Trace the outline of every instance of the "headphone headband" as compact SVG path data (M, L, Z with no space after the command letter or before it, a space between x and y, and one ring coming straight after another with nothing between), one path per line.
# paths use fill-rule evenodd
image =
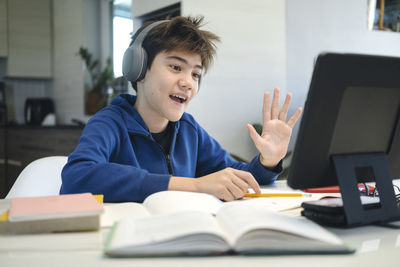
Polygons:
M142 46L142 44L145 38L150 31L157 26L167 21L168 20L160 20L162 21L157 21L152 23L147 26L139 33L135 39L134 38L133 40L134 36L132 36L132 40L130 44L130 46Z

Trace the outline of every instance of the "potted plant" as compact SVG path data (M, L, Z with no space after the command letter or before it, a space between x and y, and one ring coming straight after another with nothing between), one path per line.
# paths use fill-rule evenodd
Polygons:
M85 114L92 115L107 105L107 88L109 84L113 78L113 73L111 60L107 58L106 67L102 70L99 69L99 61L94 59L91 53L84 47L80 47L76 55L80 56L84 64L84 66L88 74L89 80L88 82L85 82Z

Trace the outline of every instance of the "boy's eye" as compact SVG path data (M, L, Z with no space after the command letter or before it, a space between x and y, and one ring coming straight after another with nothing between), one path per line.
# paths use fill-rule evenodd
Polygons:
M192 75L194 78L198 80L199 78L200 80L201 74L197 73L193 73Z
M171 68L176 71L180 71L181 69L179 66L175 65L170 65Z

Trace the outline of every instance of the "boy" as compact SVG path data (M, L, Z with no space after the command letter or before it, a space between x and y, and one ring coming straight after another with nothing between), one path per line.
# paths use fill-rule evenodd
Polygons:
M67 163L62 172L62 185L60 193L91 192L95 194L104 194L104 200L109 202L126 201L142 202L149 194L165 190L179 190L208 193L226 201L242 198L250 186L259 194L259 184L269 184L274 182L281 169L281 161L286 153L292 129L301 113L300 107L293 117L286 122L286 118L291 97L289 93L279 112L279 90L275 89L271 109L269 93L265 93L263 111L263 132L260 137L251 125L247 125L251 137L260 153L248 164L232 160L227 152L188 114L183 112L198 91L201 75L207 70L215 54L214 42L220 40L217 36L207 31L200 30L202 18L178 17L171 20L143 27L132 38L144 39L139 42L147 54L143 74L133 78L124 70L137 92L137 96L127 94L116 97L111 104L93 116L85 128L76 150L70 155Z

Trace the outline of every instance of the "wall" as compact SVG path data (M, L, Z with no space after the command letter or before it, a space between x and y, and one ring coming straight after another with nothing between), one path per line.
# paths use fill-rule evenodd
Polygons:
M176 3L181 2L178 0L150 0L152 1L144 0L132 0L132 16L133 18L138 17L151 12L155 10L163 8Z
M107 58L110 57L110 26L108 21L110 0L73 0L67 1L57 0L53 0L54 48L54 76L53 89L58 123L63 124L71 124L71 119L76 119L87 122L91 116L84 115L84 106L85 98L84 85L88 75L83 73L84 68L80 57L76 55L81 46L86 47L92 54L94 59L99 59L101 68L103 69Z
M80 59L76 54L83 41L83 4L82 0L72 0L68 1L58 0L53 0L53 12L54 38L53 43L54 51L53 60L54 62L53 95L55 102L57 118L58 122L62 124L67 124L71 123L71 118L83 119L84 101L82 63Z
M8 29L7 20L7 1L5 0L0 0L0 57L6 57L8 54L8 46L7 33Z
M113 0L100 0L99 13L100 13L99 20L99 29L100 35L99 39L100 47L100 63L103 68L105 67L109 58L112 57L112 46L113 42L112 27L112 20L108 19L112 14L112 10L109 8L112 4Z
M276 86L281 87L285 93L286 83L285 64L286 60L285 19L285 1L267 0L263 1L253 0L241 0L232 5L232 1L226 0L217 1L209 0L204 0L200 2L193 0L187 0L182 3L183 15L195 15L200 14L205 16L205 20L209 22L205 27L220 36L222 41L218 46L217 58L214 65L204 78L198 95L187 112L192 113L201 125L229 151L250 160L257 152L249 136L246 124L256 122L261 123L261 113L264 91L270 91Z
M230 152L234 153L246 159L250 159L257 153L248 134L246 123L261 122L261 111L264 91L272 90L274 86L286 88L286 67L285 12L285 1L263 0L238 0L234 2L227 0L214 1L210 0L197 1L193 0L181 0L182 15L204 15L207 23L204 28L213 32L221 37L221 41L218 45L217 57L215 62L208 73L204 76L198 96L193 100L188 110L204 128ZM132 10L144 2L139 0L134 0ZM152 6L153 10L161 7Z
M9 49L9 39L8 34L9 26L7 18L7 7L7 1L3 0L0 0L0 76L0 80L6 82L6 91L8 123L17 123L21 124L25 122L24 112L25 100L31 97L45 97L51 95L51 80L47 79L10 78L5 76L7 76ZM47 2L43 2L42 6L47 11ZM31 62L27 62L26 66L32 64ZM44 59L49 61L48 57ZM49 53L45 53L46 57ZM52 66L44 64L48 67Z
M306 98L310 81L312 74L314 60L320 52L326 51L344 53L354 53L383 55L400 57L400 34L396 33L377 31L369 31L367 28L367 9L368 5L367 0L354 0L350 1L344 0L329 1L323 0L287 0L287 13L286 17L287 23L287 84L288 90L294 92L294 105L292 105L292 109L299 105L304 105Z

